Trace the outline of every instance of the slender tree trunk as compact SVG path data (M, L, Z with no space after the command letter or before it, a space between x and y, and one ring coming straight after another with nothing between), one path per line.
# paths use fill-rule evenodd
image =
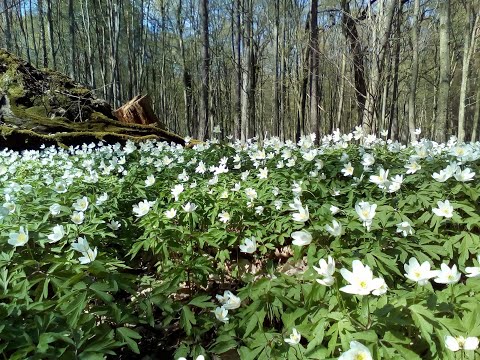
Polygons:
M314 133L319 139L319 122L318 118L319 98L319 79L318 75L319 71L319 50L318 27L318 0L311 0L310 34L310 38L311 60L309 69L310 77L310 125L309 129L310 133Z
M346 59L346 55L344 52L342 55L342 61L340 77L339 94L336 118L336 122L334 123L333 128L335 128L340 127L343 113L344 101L345 81Z
M242 57L242 85L241 108L242 111L241 116L241 141L245 143L251 132L251 115L252 111L251 96L250 97L252 84L251 83L253 67L252 66L252 40L251 35L252 29L251 4L252 0L244 0L243 12L242 13L243 17L242 22L245 27L245 32L243 36L242 47L243 52Z
M38 5L38 9L40 28L40 39L42 47L42 60L43 58L42 64L44 68L48 68L48 56L45 33L44 18L43 0L38 0L37 7Z
M199 124L198 139L203 140L206 138L207 133L207 126L209 123L209 93L210 89L209 78L210 73L209 38L209 31L208 26L209 22L208 17L208 0L202 0L200 4L201 31L202 43L202 56L201 79L202 77L201 86L201 98L200 105ZM209 135L212 136L213 124L213 120L210 123L210 130Z
M11 13L10 7L7 0L3 0L3 9L2 13L5 19L5 28L4 33L5 45L8 51L12 51L12 36L10 18L10 11Z
M185 47L183 37L183 29L184 27L182 17L182 1L180 0L178 4L177 11L177 25L179 33L179 44L181 56L182 70L183 74L182 78L183 82L183 96L185 111L185 122L189 135L193 135L197 134L197 129L194 123L192 123L192 81L190 73L187 67L186 60Z
M435 140L443 143L446 139L447 122L449 117L449 100L450 78L450 7L450 0L439 0L439 7L440 24L439 33L439 81L437 101L438 107L437 118L435 122Z
M234 80L235 97L234 104L235 109L234 114L234 135L235 139L242 139L242 100L242 68L241 45L241 0L236 0L235 5L235 22L234 20L235 26L234 27L232 23L232 31L235 35L234 54L235 64L234 62L236 77Z
M475 35L476 29L478 25L478 16L473 7L473 3L468 3L466 6L466 18L464 32L463 63L462 61L462 78L460 92L458 123L458 141L462 143L465 139L465 116L466 98L468 90L469 77L469 73L471 57L474 51L476 42Z
M414 5L412 18L413 22L411 31L412 51L412 65L410 77L410 91L408 101L408 122L410 141L416 141L415 127L416 129L415 120L416 111L415 102L416 92L417 88L418 74L419 65L418 50L419 45L418 38L420 30L420 0L415 0Z
M368 84L368 88L362 122L363 131L368 134L376 132L378 123L378 110L377 106L380 96L379 97L380 82L384 73L385 59L391 32L393 19L397 2L393 0L385 4L386 8L378 11L382 15L376 14L378 21L380 31L377 31L376 26L374 27L372 44L374 57L371 59L372 67L370 77Z
M53 66L56 70L57 66L56 53L55 49L54 32L54 28L52 14L52 0L47 0L47 24L49 37L50 47L51 52L50 52Z
M280 15L280 0L275 0L275 11L274 34L275 60L275 70L274 87L273 112L272 131L272 135L277 136L279 135L280 121L280 66L280 56L279 37Z
M364 55L358 32L356 23L351 14L350 5L350 0L341 0L342 18L342 28L345 36L350 44L350 48L353 58L353 65L355 84L355 89L357 105L358 122L361 122L363 116L367 94L367 87L365 77Z
M480 69L478 69L477 72L477 79L476 84L477 82L476 91L476 97L474 114L472 131L470 140L474 143L477 139L478 126L480 121Z
M86 34L87 46L87 57L86 61L88 65L89 84L92 88L96 89L95 70L95 60L92 46L91 31L91 24L89 6L89 0L84 0L83 6L82 13L83 25L85 29Z

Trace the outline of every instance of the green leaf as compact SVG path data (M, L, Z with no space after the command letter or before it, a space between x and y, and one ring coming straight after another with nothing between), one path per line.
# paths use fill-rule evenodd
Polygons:
M207 295L201 295L192 299L188 304L194 306L201 308L214 308L215 306L216 305L211 302L211 296Z
M138 340L142 338L142 336L135 331L131 329L124 327L119 327L121 328L117 328L117 333L119 336L121 341L125 342L130 349L136 354L140 354L140 352L137 343L133 340Z
M192 325L196 325L196 321L195 316L187 305L183 305L180 320L180 324L181 326L185 331L187 335L191 335Z

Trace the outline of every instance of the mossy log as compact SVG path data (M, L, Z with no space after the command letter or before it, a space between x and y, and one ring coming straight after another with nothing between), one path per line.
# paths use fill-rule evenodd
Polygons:
M91 90L76 83L63 74L49 70L38 70L30 64L18 58L5 50L0 49L0 148L8 148L18 150L39 148L42 144L63 146L78 145L85 143L96 142L100 140L110 143L124 143L128 140L139 141L154 139L184 144L183 138L157 125L126 124L119 122L113 113L110 105L104 101L94 97Z

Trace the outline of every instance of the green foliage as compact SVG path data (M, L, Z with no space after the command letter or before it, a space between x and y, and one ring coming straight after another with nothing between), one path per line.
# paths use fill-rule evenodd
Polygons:
M404 265L413 257L439 270L441 264L456 265L462 274L473 272L465 269L480 266L476 257L480 250L478 180L462 181L461 172L468 168L478 174L478 148L465 144L463 155L456 156L456 145L442 147L426 142L405 148L378 140L367 146L333 142L314 149L306 138L297 146L271 139L261 148L251 143L247 146L207 143L188 149L153 142L141 145L89 146L60 150L52 148L20 154L5 150L0 153L0 177L4 204L0 208L0 301L0 352L10 359L93 359L118 354L171 353L176 357L221 354L234 350L243 359L337 359L355 341L367 346L374 359L453 359L456 355L445 346L445 336L480 336L479 304L480 278L464 276L448 285L429 280L422 286L406 278ZM370 267L374 277L384 279L387 291L362 295L345 292L344 269L351 271L358 261ZM316 281L326 279L314 270L330 255L336 262L329 287ZM293 244L292 232L308 231L313 239L302 247ZM362 201L377 205L374 216L365 220L358 215ZM438 216L434 211L447 199L453 208L451 216ZM449 165L453 175L441 183L431 176ZM16 247L11 244L24 227L29 241ZM336 221L343 228L337 237L325 228ZM53 226L63 225L63 237L53 240ZM415 160L422 168L409 174L405 165ZM296 222L294 214L308 208L308 219ZM83 211L84 219L78 224L72 220L73 211ZM246 238L256 241L256 248L245 253ZM375 164L363 165L365 152L374 156ZM390 171L383 183L376 180L382 169ZM469 359L479 355L478 350L462 350ZM354 168L352 176L342 171L349 161ZM294 328L302 339L291 344L284 340L295 339ZM187 208L187 202L197 205L193 212ZM80 210L83 196L89 204ZM154 175L154 182L146 183L147 176ZM391 187L395 181L401 181L397 189ZM79 239L85 239L89 253ZM182 183L183 191L174 191Z

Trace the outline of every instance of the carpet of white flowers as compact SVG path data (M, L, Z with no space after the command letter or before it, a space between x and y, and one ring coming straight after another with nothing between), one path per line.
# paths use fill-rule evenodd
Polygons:
M222 359L222 354L236 352L241 359L478 359L480 328L480 144L457 144L453 138L446 145L422 140L406 146L356 132L346 135L335 134L319 139L306 135L297 144L272 138L259 143L222 142L215 139L189 148L157 142L108 145L101 143L66 149L52 147L18 153L5 149L0 152L0 349L5 359L101 359L116 356L135 360L147 355L152 359Z

